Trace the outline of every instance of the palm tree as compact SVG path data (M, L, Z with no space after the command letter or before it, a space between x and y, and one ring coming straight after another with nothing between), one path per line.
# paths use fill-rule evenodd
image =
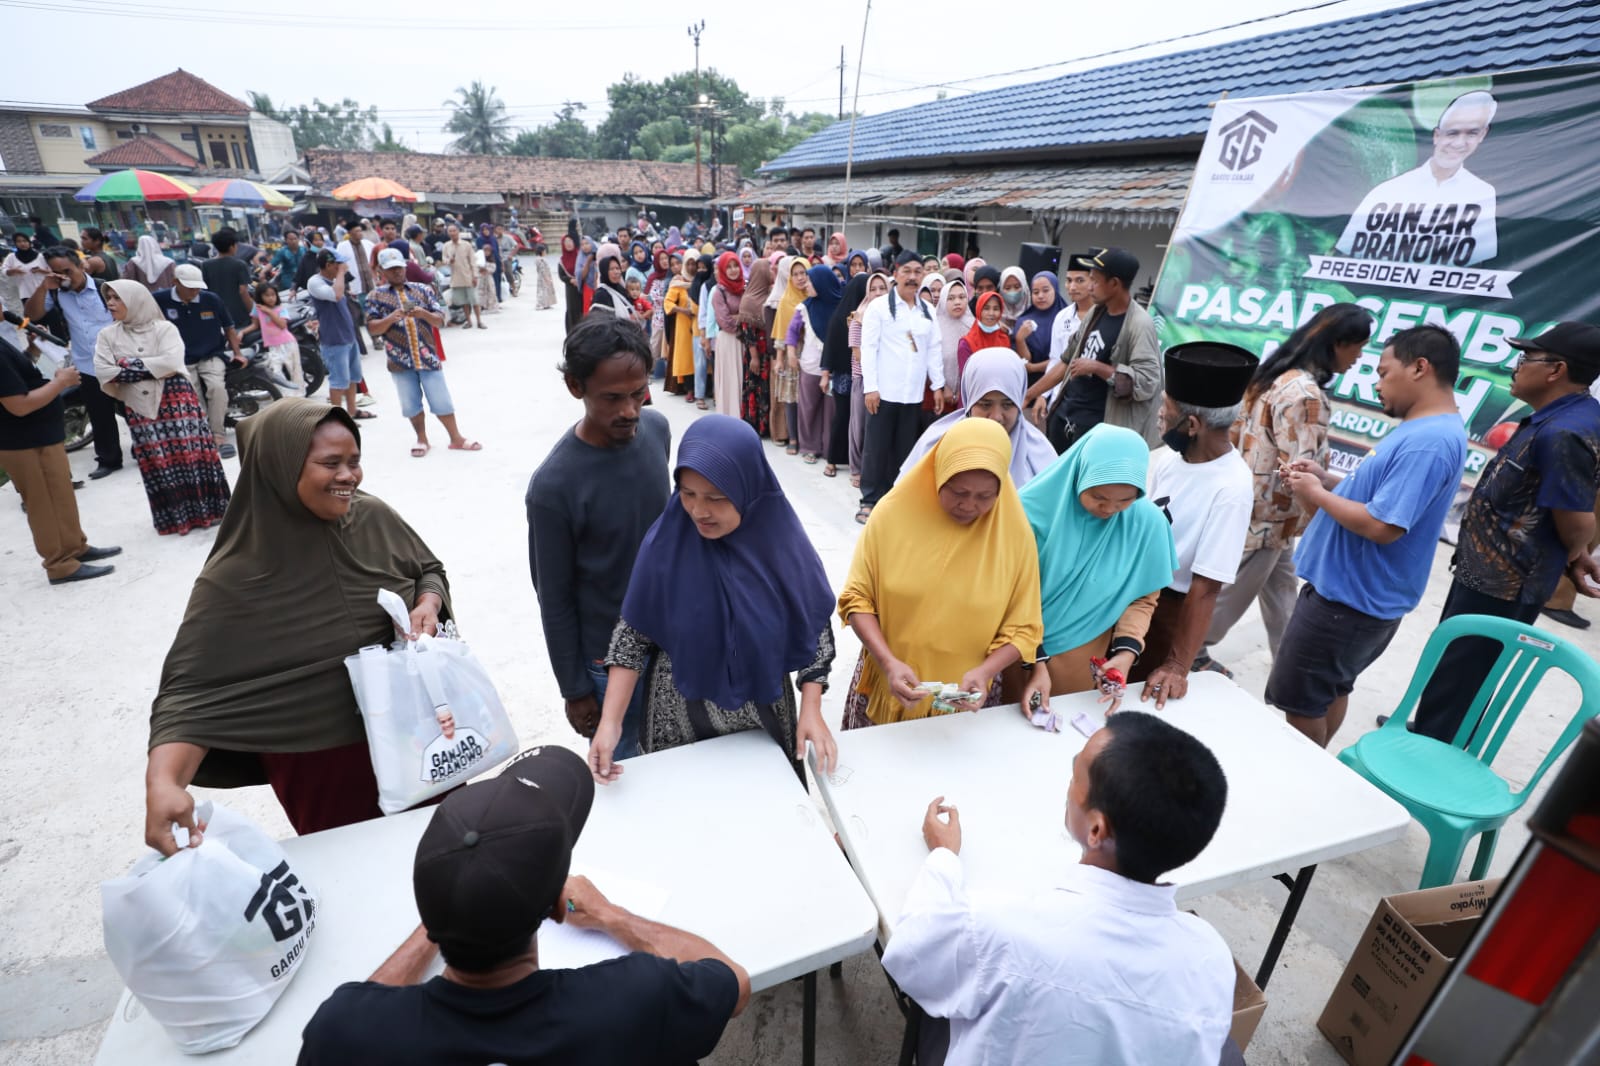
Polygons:
M469 88L457 88L458 99L446 100L445 105L453 112L443 130L459 135L450 145L450 151L474 154L500 154L506 151L512 142L511 123L504 104L498 97L495 89L475 80Z
M378 152L407 152L411 150L402 140L396 138L389 123L382 123L382 137L373 143L372 150Z

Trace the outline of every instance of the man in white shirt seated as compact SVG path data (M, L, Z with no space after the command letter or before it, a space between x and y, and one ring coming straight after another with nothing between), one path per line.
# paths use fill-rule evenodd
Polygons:
M1066 830L1082 848L1082 859L1051 892L969 892L964 884L960 815L940 797L931 802L922 828L930 853L912 886L881 963L901 989L933 1017L949 1019L949 1065L1186 1066L1220 1063L1231 1025L1234 973L1230 951L1218 933L1202 920L1177 909L1174 886L1156 880L1198 856L1216 832L1226 802L1227 782L1215 757L1198 739L1151 715L1124 710L1109 717L1075 758L1066 804Z
M1162 710L1167 700L1186 696L1189 674L1204 642L1221 588L1235 582L1253 508L1255 477L1231 441L1230 430L1242 412L1242 400L1259 361L1252 353L1231 344L1192 341L1167 350L1164 365L1166 392L1157 420L1164 445L1151 453L1146 488L1147 497L1169 517L1179 565L1152 614L1141 657L1129 673L1129 683L1145 682L1140 697Z

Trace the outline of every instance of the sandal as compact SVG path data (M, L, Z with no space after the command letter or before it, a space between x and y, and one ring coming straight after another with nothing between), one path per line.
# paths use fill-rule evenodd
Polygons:
M450 450L460 450L474 452L482 450L482 446L480 442L468 440L463 440L460 444L454 443L449 445Z
M477 322L477 329L487 329L488 327L481 322Z
M825 477L833 478L837 476L837 469L836 465L831 463L825 465L822 472Z
M786 454L791 455L799 455L799 449L797 445L791 444L786 447Z
M815 465L818 461L818 457L816 454L807 452L802 457L802 462L808 465Z
M360 409L352 416L356 419L372 419L378 417L376 414L370 411L362 409Z
M414 458L421 458L426 456L431 449L431 445L426 442L419 442L410 448L410 455Z
M865 525L867 522L872 510L871 506L867 505L863 505L859 507L854 520L859 524Z
M702 411L709 410L707 400L701 399L695 402L697 409Z
M859 488L861 480L861 475L857 474L852 474L849 479L852 487Z
M1191 672L1216 672L1232 680L1234 676L1233 672L1221 663L1215 660L1207 653L1201 653L1193 662L1191 666Z

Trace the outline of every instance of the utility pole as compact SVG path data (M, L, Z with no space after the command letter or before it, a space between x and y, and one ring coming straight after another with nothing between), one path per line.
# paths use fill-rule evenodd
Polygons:
M697 103L704 103L700 93L699 60L700 39L706 25L703 19L696 24L691 24L687 29L688 35L693 39L695 51L695 93ZM701 111L696 110L695 140L696 178L696 191L703 191L701 163L701 126L702 122Z
M845 56L845 46L841 43L841 59L839 67L840 72L839 91L838 120L842 120L844 116L843 111L845 88L845 69L846 65Z

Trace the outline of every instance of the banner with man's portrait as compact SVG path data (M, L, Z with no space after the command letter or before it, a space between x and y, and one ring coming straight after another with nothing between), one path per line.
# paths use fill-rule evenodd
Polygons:
M1557 319L1600 320L1600 66L1575 66L1416 83L1219 102L1151 303L1164 347L1201 338L1235 343L1264 356L1321 309L1337 302L1356 302L1374 315L1375 333L1360 363L1333 381L1332 466L1349 471L1391 427L1375 390L1377 358L1387 338L1409 326L1431 322L1452 331L1464 350L1456 396L1473 443L1463 479L1474 482L1487 457L1484 442L1496 425L1519 419L1526 409L1510 396L1511 337L1536 335Z

